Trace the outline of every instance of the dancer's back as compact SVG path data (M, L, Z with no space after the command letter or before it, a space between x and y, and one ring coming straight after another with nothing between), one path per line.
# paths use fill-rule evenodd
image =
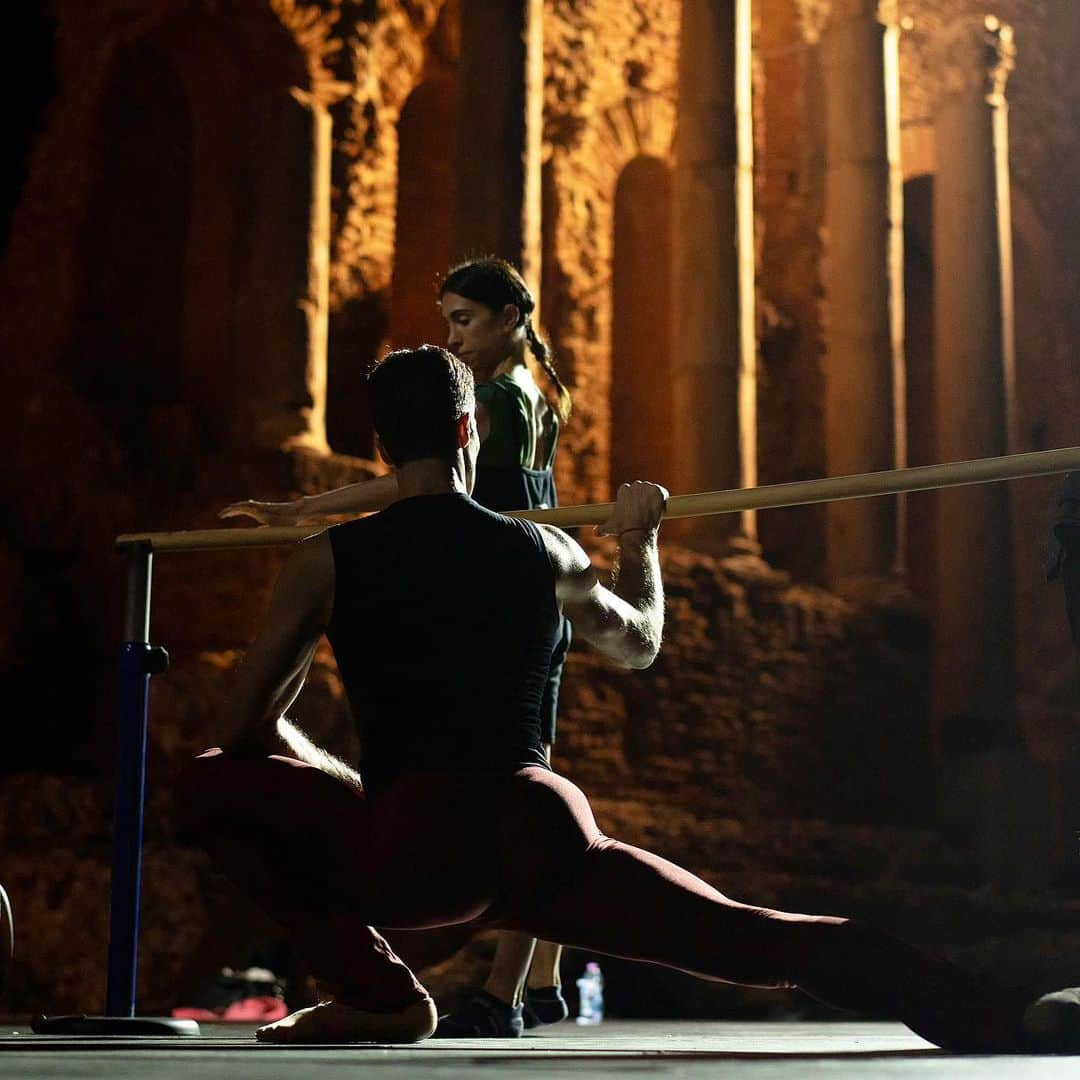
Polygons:
M331 529L335 569L334 611L328 633L360 733L362 749L361 770L367 789L377 791L408 771L502 772L526 765L547 765L540 744L539 709L559 622L553 574L546 550L535 526L487 511L465 495L447 494L403 499L376 516Z

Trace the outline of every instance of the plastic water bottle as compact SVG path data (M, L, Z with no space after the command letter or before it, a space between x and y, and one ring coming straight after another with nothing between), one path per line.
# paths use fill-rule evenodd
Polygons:
M579 992L579 1013L576 1019L577 1024L582 1025L599 1024L603 1019L604 1010L603 993L603 978L599 965L595 962L589 961L584 973L576 982Z

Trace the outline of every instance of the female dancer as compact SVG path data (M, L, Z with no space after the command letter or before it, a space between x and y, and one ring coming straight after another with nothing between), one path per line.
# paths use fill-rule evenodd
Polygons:
M476 379L477 423L481 444L473 496L480 504L497 511L557 506L552 468L560 426L570 416L571 396L554 368L549 350L532 325L535 300L517 269L500 258L481 258L454 267L442 284L438 301L448 327L448 348L470 366ZM435 1037L515 1037L524 1028L557 1022L567 1016L559 972L560 946L505 931L499 936L493 967L483 988L472 993L459 1013L442 1018ZM247 501L234 503L221 512L222 517L249 516L263 524L286 525L384 508L398 496L395 477L388 475L286 503ZM571 630L564 618L562 637L553 660L541 712L541 738L549 758L555 733L558 692ZM533 378L527 362L527 350L544 371L557 396L551 404Z

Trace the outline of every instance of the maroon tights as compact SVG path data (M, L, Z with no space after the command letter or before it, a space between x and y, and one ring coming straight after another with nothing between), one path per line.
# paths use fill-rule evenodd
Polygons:
M601 835L585 795L565 778L536 766L505 775L408 774L379 796L368 797L318 769L286 757L242 758L213 749L191 763L182 781L180 802L186 826L224 872L286 929L313 973L336 989L339 999L373 1012L397 1010L424 995L423 987L375 929L416 929L463 923L517 930L542 939L676 968L707 979L763 987L799 989L838 1008L897 1017L933 1043L955 1050L1009 1050L1015 1047L1023 1000L975 978L944 960L849 919L782 912L736 902L672 862Z

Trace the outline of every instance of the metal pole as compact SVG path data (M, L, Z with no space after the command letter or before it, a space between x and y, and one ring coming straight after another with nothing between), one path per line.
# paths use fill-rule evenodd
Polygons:
M30 1026L36 1034L87 1037L145 1035L198 1037L200 1029L195 1021L165 1017L134 1017L135 1004L149 685L150 676L163 672L169 664L166 651L149 643L152 554L152 543L139 541L128 547L128 583L123 646L120 651L117 750L109 944L107 962L108 975L105 1016L70 1015L36 1017Z
M138 937L149 686L150 677L165 670L169 659L164 650L150 645L149 636L152 560L151 544L135 544L128 550L128 582L124 640L120 655L120 681L118 711L117 754L107 991L105 1014L114 1017L134 1017Z

